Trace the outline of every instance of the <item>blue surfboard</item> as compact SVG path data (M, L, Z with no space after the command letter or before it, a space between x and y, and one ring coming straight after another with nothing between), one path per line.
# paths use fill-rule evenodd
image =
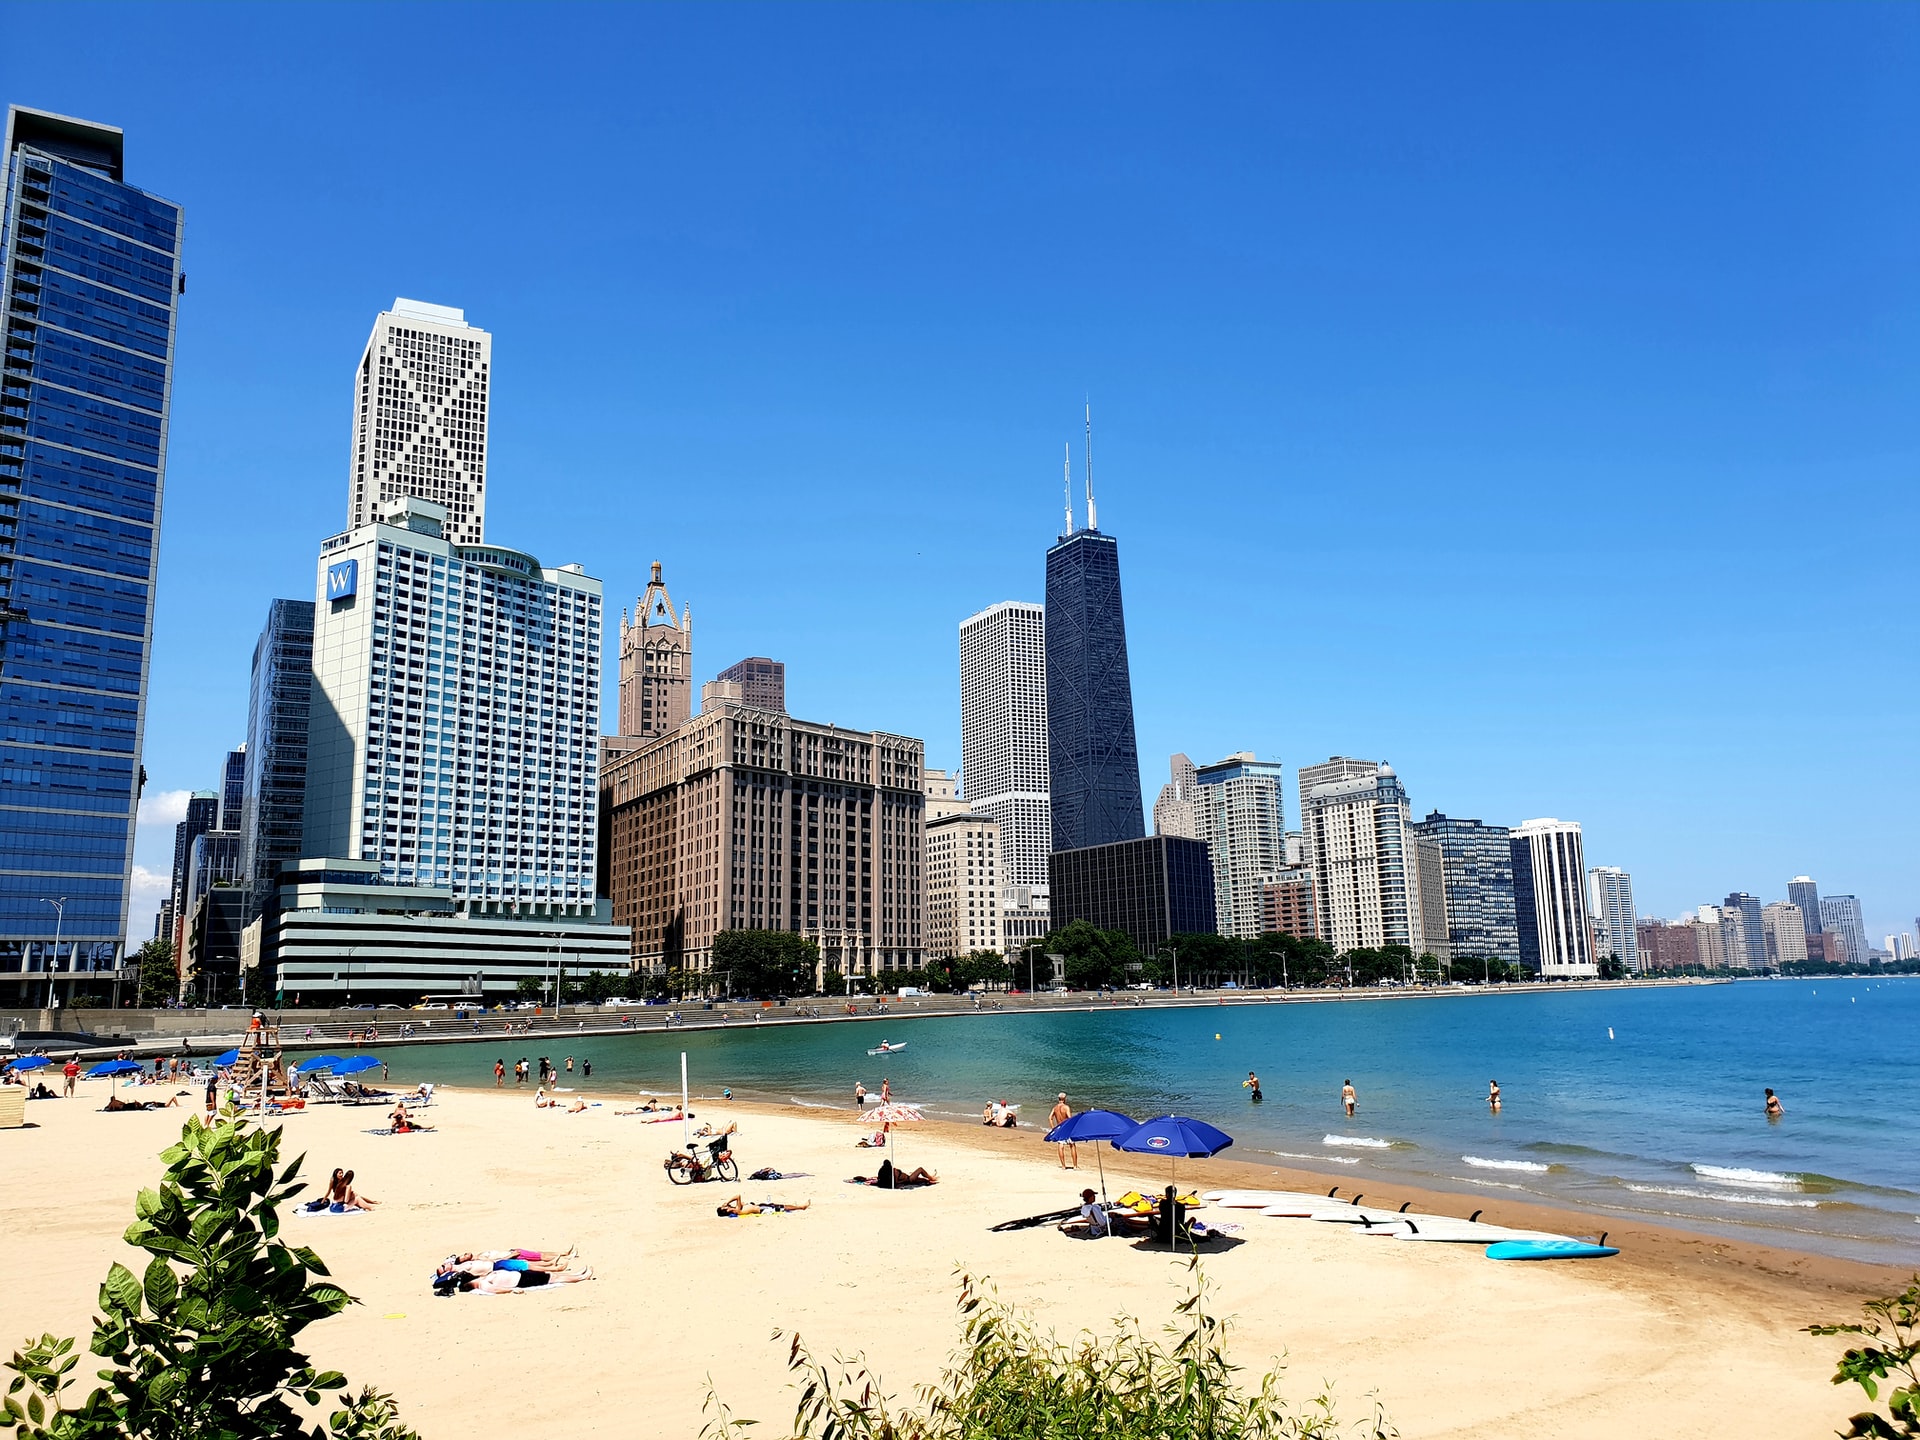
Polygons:
M1489 1246L1485 1253L1488 1258L1499 1260L1541 1260L1608 1257L1619 1253L1618 1248L1584 1241L1568 1239L1564 1240L1522 1240L1498 1242Z

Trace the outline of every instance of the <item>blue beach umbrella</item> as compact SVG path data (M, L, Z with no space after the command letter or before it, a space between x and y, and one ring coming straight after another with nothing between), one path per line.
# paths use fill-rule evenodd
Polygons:
M1070 1117L1049 1131L1044 1138L1049 1143L1094 1143L1103 1201L1106 1194L1105 1189L1103 1156L1097 1145L1097 1141L1114 1140L1130 1134L1139 1128L1137 1122L1123 1113L1100 1109L1091 1109Z
M370 1056L357 1056L336 1062L332 1067L335 1076L343 1076L361 1073L367 1070L382 1066L385 1062Z
M1189 1117L1169 1115L1146 1121L1129 1134L1110 1141L1114 1148L1130 1152L1168 1155L1173 1166L1169 1176L1177 1185L1177 1158L1181 1156L1212 1156L1234 1144L1232 1137L1215 1127Z
M237 1063L240 1055L240 1050L236 1047L225 1051L215 1057L213 1063L219 1067L231 1066Z
M291 1068L302 1074L306 1074L329 1069L342 1063L341 1057L325 1053L299 1062Z
M106 1077L116 1077L122 1074L141 1072L144 1068L139 1062L128 1060L113 1060L96 1065L86 1072L86 1078Z
M14 1060L10 1064L10 1068L16 1072L25 1071L41 1068L55 1063L47 1056L33 1055Z

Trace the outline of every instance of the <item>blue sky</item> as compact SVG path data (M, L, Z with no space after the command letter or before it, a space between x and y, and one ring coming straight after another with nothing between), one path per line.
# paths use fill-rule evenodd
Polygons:
M1776 899L1796 872L1863 899L1874 940L1920 913L1915 471L1920 462L1919 11L1912 7L438 7L46 7L8 5L5 98L123 125L130 179L186 205L188 289L181 322L139 860L164 870L170 792L214 785L220 752L243 735L250 650L271 597L309 594L317 543L344 523L351 374L373 316L400 294L460 307L495 334L489 536L601 577L617 605L657 558L693 617L702 675L750 653L785 659L794 713L925 736L932 765L958 760L956 622L995 600L1041 597L1043 552L1060 525L1059 458L1092 397L1102 526L1120 539L1147 804L1174 749L1204 761L1244 747L1292 766L1340 752L1393 761L1421 813L1580 819L1590 860L1631 869L1642 911L1669 915L1741 888Z

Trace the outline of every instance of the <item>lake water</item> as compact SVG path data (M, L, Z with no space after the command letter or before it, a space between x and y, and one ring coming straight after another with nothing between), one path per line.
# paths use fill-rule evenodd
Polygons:
M694 1092L849 1108L855 1080L925 1104L930 1115L975 1116L991 1097L1021 1104L1028 1124L1039 1124L1062 1088L1078 1109L1101 1105L1143 1118L1172 1111L1207 1119L1236 1137L1232 1157L1322 1168L1363 1189L1371 1176L1468 1193L1529 1198L1890 1264L1920 1260L1920 979L1826 979L1683 987L1394 999L1384 1002L1211 1006L915 1019L899 1012L883 1021L589 1037L542 1036L389 1052L396 1079L488 1084L495 1056L593 1059L593 1079L570 1082L584 1090L677 1092L680 1051L688 1052ZM1763 1114L1763 1086L1779 1092L1787 1114L1772 1123ZM1260 1073L1266 1100L1255 1106L1240 1085L1250 1068ZM1360 1098L1356 1118L1345 1118L1338 1097L1350 1077ZM1485 1099L1490 1078L1500 1081L1505 1106L1492 1115ZM909 1045L896 1056L867 1057L882 1038Z

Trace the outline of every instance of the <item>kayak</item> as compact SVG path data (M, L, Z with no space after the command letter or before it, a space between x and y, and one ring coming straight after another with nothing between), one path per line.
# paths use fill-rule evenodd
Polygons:
M880 1056L900 1052L907 1048L906 1043L890 1044L883 1042L881 1046L866 1051L869 1056Z

